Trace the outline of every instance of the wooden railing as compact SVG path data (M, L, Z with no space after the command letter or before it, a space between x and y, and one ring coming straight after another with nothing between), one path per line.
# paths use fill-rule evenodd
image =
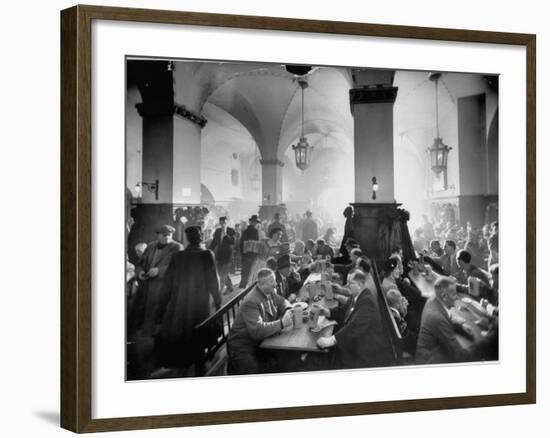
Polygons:
M383 326L387 328L387 332L389 335L389 341L391 344L393 355L395 361L396 362L390 365L401 365L403 360L403 340L396 322L393 316L385 296L382 290L378 269L375 262L371 262L373 280L375 284Z
M250 291L257 285L254 283L239 293L214 313L194 328L194 338L199 340L200 346L201 356L196 364L196 376L204 376L206 372L206 363L214 358L217 351L226 343L229 332L233 323L236 318L238 310L242 301Z

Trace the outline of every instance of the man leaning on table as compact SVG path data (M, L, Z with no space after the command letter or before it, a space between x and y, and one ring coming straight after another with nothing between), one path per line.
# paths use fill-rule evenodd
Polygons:
M324 309L323 313L338 322L338 328L333 336L319 338L317 343L320 348L327 348L334 347L334 367L339 368L361 368L383 366L389 365L392 361L391 347L388 343L384 334L381 318L375 294L366 287L369 282L370 271L367 267L367 272L360 270L351 271L348 278L348 287L351 297L346 304L332 310Z
M257 277L257 286L244 298L228 336L228 374L253 374L276 371L276 366L273 358L268 350L261 350L259 346L262 340L284 330L290 330L292 326L292 316L289 302L276 292L277 285L274 271L265 267L259 271Z
M456 289L456 282L454 278L441 276L434 284L435 296L426 303L423 311L416 352L416 364L447 363L480 360L486 352L487 348L497 334L491 331L482 341L467 348L463 348L458 341L456 333L461 332L467 336L472 336L472 329L462 321L453 319L450 310L459 298Z

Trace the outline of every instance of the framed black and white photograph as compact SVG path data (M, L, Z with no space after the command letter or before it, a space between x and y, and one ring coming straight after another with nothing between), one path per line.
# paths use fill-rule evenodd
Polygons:
M533 35L177 12L78 6L62 12L62 222L69 231L62 252L62 426L80 432L209 424L529 403L534 402L535 368L535 84Z

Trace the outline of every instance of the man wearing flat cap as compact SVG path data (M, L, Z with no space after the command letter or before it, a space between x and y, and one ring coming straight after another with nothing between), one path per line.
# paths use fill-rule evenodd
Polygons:
M159 353L159 364L166 368L179 370L182 375L191 364L196 363L200 357L200 345L193 328L206 319L210 313L210 297L212 297L216 310L220 308L221 300L213 252L201 246L202 234L200 227L192 226L185 229L186 238L189 243L187 247L173 256L166 271L163 286L162 299L155 319L159 326L157 338L157 349Z
M154 316L161 300L161 290L166 270L173 255L183 249L183 246L172 239L175 229L169 225L162 225L157 228L157 240L148 244L146 249L139 263L136 267L135 275L139 282L134 309L131 316L132 320L132 326L140 331L142 336L149 336L153 335L155 327Z
M259 256L259 251L255 250L254 246L254 242L260 242L259 233L259 227L261 222L257 215L252 215L249 219L249 225L243 232L239 244L242 262L241 278L239 287L244 288L247 286L248 280L253 263Z

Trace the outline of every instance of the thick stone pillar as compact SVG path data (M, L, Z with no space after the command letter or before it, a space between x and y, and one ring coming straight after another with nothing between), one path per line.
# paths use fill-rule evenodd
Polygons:
M378 86L358 88L350 90L350 98L354 120L355 183L355 202L366 202L391 203L395 202L394 187L393 130L393 107L397 93L397 86ZM372 195L373 191L372 178L376 178L378 185L378 191L374 200Z
M202 105L202 91L205 85L200 82L201 76L194 71L195 63L174 63L173 68L174 88L174 131L173 154L173 188L172 203L176 205L197 204L201 203L201 131L208 121L199 113Z
M279 205L282 201L282 171L284 164L283 162L277 159L261 159L260 163L262 167L262 205Z
M354 73L355 81L359 87L350 90L350 103L354 121L355 181L354 226L354 237L360 244L362 249L370 256L380 260L388 256L388 248L391 236L392 220L388 219L397 216L397 208L400 204L396 204L394 192L393 109L398 89L393 86L393 71L360 70ZM373 178L376 178L378 191L373 195Z
M284 216L286 213L286 208L280 204L282 204L282 171L284 164L283 162L277 159L261 159L260 161L262 172L262 204L259 209L260 219L270 221L272 220L276 212Z
M142 169L142 183L158 183L158 192L149 190L145 184L142 188L142 198L133 211L135 222L129 241L130 246L139 242L152 240L156 237L155 230L159 225L172 223L174 211L177 207L200 204L201 198L200 182L201 156L201 129L206 125L206 120L198 111L200 104L201 86L189 71L172 64L161 61L135 67L133 73L143 98L143 102L136 105L143 122ZM193 88L193 93L189 93L189 88Z
M142 189L141 201L135 207L132 212L135 222L129 237L129 247L131 255L135 244L142 242L148 243L156 238L155 230L159 225L172 223L172 212L173 146L173 111L171 102L167 99L163 101L145 102L137 105L138 111L142 118L143 127L142 162L142 183L158 183L158 197L155 191L143 184Z

